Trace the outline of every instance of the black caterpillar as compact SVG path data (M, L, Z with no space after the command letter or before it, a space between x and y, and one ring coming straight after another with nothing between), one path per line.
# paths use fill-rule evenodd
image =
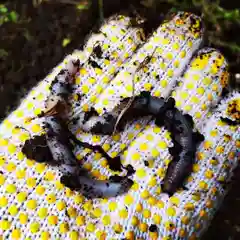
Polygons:
M82 147L90 149L96 152L99 152L107 159L110 169L116 171L120 171L124 168L121 164L120 157L112 158L106 153L102 147L98 145L94 146L88 143L80 141L71 133L67 126L63 121L55 105L55 109L50 109L47 113L42 112L38 117L45 117L44 126L46 133L45 135L37 136L26 141L21 151L29 158L34 159L38 162L46 162L52 165L57 165L63 174L60 180L65 186L75 190L80 189L85 196L89 198L94 197L113 197L124 193L129 190L133 183L133 181L126 176L123 177L119 176L113 176L107 181L93 179L81 166L73 153L74 143ZM68 67L60 71L53 82L50 89L53 96L53 101L56 96L62 101L66 101L70 91L70 84L71 78L78 70L80 65L80 61L72 61ZM134 171L127 166L127 170Z
M167 172L162 184L162 190L170 195L172 195L178 188L183 187L183 183L188 174L191 172L193 162L194 162L197 145L204 140L204 136L198 132L193 132L194 123L191 116L187 114L182 114L175 106L175 100L171 97L166 101L162 98L155 97L150 95L150 92L142 91L140 95L136 96L131 105L125 113L119 123L118 130L123 130L125 122L131 119L135 119L139 117L150 115L154 116L156 125L161 126L165 126L170 133L175 147L170 148L169 151L173 158L168 167ZM86 130L95 134L112 134L118 115L114 112L110 113L106 113L102 116L99 116L92 108L87 118L82 121L82 127ZM124 104L129 101L129 97L122 100ZM85 117L81 116L82 120Z

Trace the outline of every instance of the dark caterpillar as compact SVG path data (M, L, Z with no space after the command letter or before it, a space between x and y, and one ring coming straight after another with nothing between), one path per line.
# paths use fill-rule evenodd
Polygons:
M62 120L52 116L47 116L45 119L45 124L46 136L42 136L43 141L46 145L44 147L48 154L48 163L58 166L63 174L60 180L62 184L74 190L80 190L83 195L88 198L97 197L102 197L106 198L110 197L114 197L124 193L128 191L133 184L132 180L126 177L122 177L118 176L118 182L111 178L105 181L93 179L81 166L72 151L74 146L71 141L77 143L81 146L89 148L95 151L99 151L101 149L100 153L105 151L99 146L93 146L87 143L77 140L66 128L62 122ZM22 150L25 155L34 159L34 153L38 155L38 151L32 151L32 149L36 149L39 147L34 145L34 142L27 140ZM38 157L37 160L43 162L41 158ZM49 153L49 152L51 153L51 158Z
M175 100L171 97L166 101L162 98L155 97L150 95L150 92L142 91L140 95L136 96L131 106L124 114L119 124L118 130L122 130L125 123L131 119L135 119L139 117L150 115L154 116L156 125L160 126L164 125L171 134L174 146L168 150L173 157L172 161L168 167L167 173L162 184L162 190L170 195L172 195L178 188L182 187L184 180L191 171L192 165L194 161L197 148L197 145L204 140L204 136L198 132L193 132L194 123L191 116L187 114L182 114L175 106ZM118 114L117 112L106 113L102 116L98 116L96 112L92 109L93 116L90 114L88 118L81 122L83 129L96 134L111 134L114 128ZM126 104L129 100L129 98L124 98L121 103ZM83 115L80 117L84 118Z
M60 71L55 78L52 83L50 87L50 91L53 96L59 96L65 99L66 99L71 91L71 80L72 80L74 75L78 72L81 66L79 59L75 60L73 60L68 63L65 69L60 70Z
M49 138L48 144L53 143L56 148L57 144L55 138L56 133L63 140L64 138L71 139L74 143L86 148L93 150L93 151L101 153L103 157L107 159L110 169L116 171L122 171L121 161L120 163L120 157L111 158L104 150L100 145L94 146L84 142L79 141L68 129L68 126L62 121L60 116L65 110L68 96L71 92L71 81L74 75L80 69L81 65L79 60L73 60L68 62L66 68L61 70L57 75L51 85L50 90L51 94L46 103L47 110L44 112L43 110L37 117L46 117L45 123L51 129L48 129L48 136L51 134L55 137ZM83 122L89 119L87 118L94 116L92 115L96 113L87 113ZM30 157L30 151L32 152L36 147L37 145L39 149L38 143L35 147L33 143L32 150L27 150ZM65 145L70 144L67 142L63 142L60 144ZM41 156L37 157L38 161L42 161ZM57 120L48 116L53 116L57 117ZM26 142L27 146L31 143L30 142Z
M168 193L171 197L178 188L183 187L183 183L190 172L191 174L193 162L194 163L197 146L200 142L204 140L204 136L198 132L193 132L193 121L190 115L183 115L178 109L174 108L167 111L165 115L161 120L161 125L163 124L171 134L173 140L174 146L169 151L173 158L168 167L167 172L162 184L162 188L163 192ZM157 119L155 124L160 125L158 119Z
M75 61L70 61L65 69L62 69L55 78L50 88L52 96L47 101L47 109L37 116L40 117L45 117L45 127L46 134L32 138L26 141L21 151L30 159L34 159L38 162L46 162L49 164L58 166L63 174L60 181L69 188L81 190L83 195L87 197L113 197L126 192L132 186L133 181L126 177L119 177L120 180L116 182L111 179L105 181L93 179L81 166L73 153L74 143L82 147L90 149L101 153L107 160L111 169L116 171L120 171L124 168L121 164L120 157L111 158L100 145L94 146L85 142L79 141L69 130L66 124L65 124L60 116L64 110L64 104L67 100L68 96L71 91L71 80L74 74L79 70L80 64L79 60ZM133 173L133 169L127 168L127 170L131 170Z
M139 118L140 117L151 115L155 116L160 115L160 116L164 115L165 111L174 107L175 102L173 98L169 98L167 102L162 98L152 97L149 92L144 91L138 96L136 96L130 108L129 107L122 117L117 126L117 131L123 131L125 125L127 121ZM104 113L102 116L99 116L97 112L94 108L91 108L90 111L81 113L75 118L73 120L82 130L96 134L110 135L113 133L116 122L120 112L122 108L126 106L130 99L131 98L124 98L118 106L111 112Z

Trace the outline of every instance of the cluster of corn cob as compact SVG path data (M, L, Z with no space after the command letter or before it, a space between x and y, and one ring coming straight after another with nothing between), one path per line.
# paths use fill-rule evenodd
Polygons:
M228 82L228 65L223 55L216 49L206 48L200 49L203 41L203 30L200 18L190 13L179 12L171 20L165 22L147 39L142 28L132 26L130 17L118 15L110 18L103 24L98 33L93 33L87 40L83 51L76 51L67 57L23 100L21 104L0 126L0 239L140 239L197 239L205 231L227 191L227 184L239 160L240 136L239 125L232 126L222 121L221 116L236 121L240 119L240 94L236 92L221 100L221 92ZM93 106L100 114L110 111L117 107L121 98L133 96L144 90L150 91L152 95L165 98L172 96L176 101L177 107L193 117L196 128L205 136L205 140L198 148L192 171L184 184L188 190L180 190L170 197L161 192L161 183L165 175L168 165L172 158L167 149L173 145L169 134L164 127L157 127L151 117L146 117L128 123L124 131L113 136L98 136L83 132L75 125L71 126L79 139L93 144L100 144L113 157L121 153L123 165L130 164L137 170L132 178L134 184L127 194L109 199L85 199L80 192L71 191L60 183L60 173L58 169L26 158L20 150L26 140L35 135L45 134L42 127L44 117L25 122L25 118L33 118L46 108L45 103L54 93L48 90L59 71L69 67L68 62L79 59L81 67L75 77L69 119L83 111L87 111ZM116 173L110 170L105 159L98 153L93 153L88 150L76 147L74 153L82 164L95 178L103 180ZM16 127L17 125L26 128L29 132Z

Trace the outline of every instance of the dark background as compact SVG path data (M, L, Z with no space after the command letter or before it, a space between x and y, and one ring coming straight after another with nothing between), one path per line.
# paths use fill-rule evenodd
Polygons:
M207 28L206 41L206 45L216 47L221 50L228 60L230 64L230 70L232 74L231 85L234 88L238 87L235 77L235 73L240 73L240 14L237 10L240 6L240 2L236 0L209 1L205 0L192 1L186 0L179 1L175 0L164 1L158 0L146 0L142 2L135 0L94 0L90 1L64 0L13 0L9 1L0 1L5 7L0 10L0 121L18 105L20 99L24 97L30 88L45 77L51 69L57 65L68 54L77 48L81 48L86 34L100 22L102 16L107 17L112 14L129 8L136 9L139 13L148 18L151 26L159 25L164 16L170 11L185 10L189 10L198 14L203 14L204 22ZM240 172L237 168L234 184L232 189L224 201L222 206L203 239L216 239L221 240L240 239L240 191L238 185L240 181ZM64 47L63 44L63 39L69 39L69 43ZM99 8L99 1L103 4Z

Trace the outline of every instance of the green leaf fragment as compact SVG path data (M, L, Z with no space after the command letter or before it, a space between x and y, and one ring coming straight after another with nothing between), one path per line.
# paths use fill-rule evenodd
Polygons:
M18 15L15 11L11 11L8 16L9 20L13 22L17 22L18 16Z
M7 13L8 11L8 10L4 5L0 5L0 13Z

